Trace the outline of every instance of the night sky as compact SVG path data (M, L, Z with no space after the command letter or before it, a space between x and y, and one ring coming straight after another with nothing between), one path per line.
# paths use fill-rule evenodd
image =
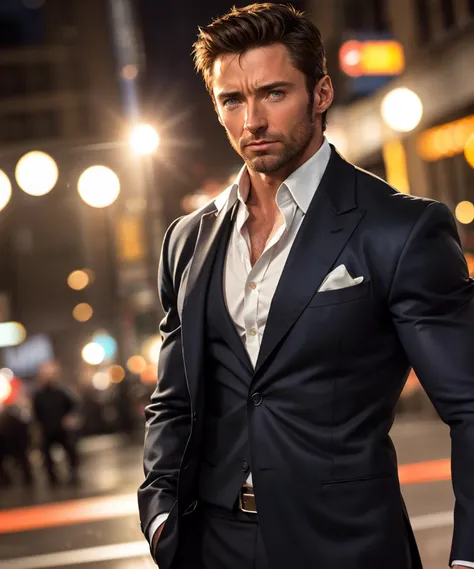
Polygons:
M240 165L240 160L230 147L224 132L215 115L210 98L202 80L195 72L191 55L193 44L196 38L198 25L206 25L214 18L227 12L232 5L245 6L249 1L207 0L139 0L143 39L146 58L146 75L144 87L147 112L157 118L159 124L170 125L162 133L162 137L171 143L169 163L160 167L160 187L165 197L165 207L169 220L180 214L179 203L181 196L200 187L202 180L214 177L226 177ZM293 3L299 8L303 8L304 0Z

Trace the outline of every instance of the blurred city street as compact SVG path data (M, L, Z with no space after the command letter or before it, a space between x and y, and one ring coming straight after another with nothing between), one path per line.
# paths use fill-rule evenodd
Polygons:
M136 489L141 480L141 447L139 443L129 444L114 436L100 436L84 440L82 445L83 459L80 488L61 487L50 490L41 479L34 489L24 490L18 486L7 492L2 492L0 502L0 569L30 569L75 567L79 569L140 569L155 566L148 554L148 547L140 532L136 502ZM414 420L402 419L395 424L392 433L398 452L402 486L425 566L430 569L444 569L447 565L452 529L451 521L453 502L447 459L449 455L449 433L447 428L437 420ZM14 524L16 531L10 531Z
M314 472L331 471L325 486L389 479L390 447L380 447L392 410L397 415L392 435L398 455L401 486L425 569L448 568L453 528L450 432L433 411L432 401L449 425L456 425L458 511L455 550L471 559L474 527L458 527L474 517L473 467L474 367L470 351L474 335L474 0L290 0L293 8L249 0L0 0L0 569L143 569L156 567L139 526L160 525L154 514L174 503L174 478L161 497L158 487L180 464L180 497L179 515L192 514L199 500L228 509L240 499L242 512L255 513L258 496L248 484L255 468L283 473L268 493L270 507L284 484L291 504L306 505L307 491L295 473L313 489ZM274 543L305 560L291 564L275 548L275 569L325 569L347 567L341 552L360 569L399 569L405 528L382 525L393 501L394 522L400 522L399 490L378 495L369 487L356 493L351 525L347 493L337 506L318 509L339 518L316 567L321 549L311 530L326 523L275 515ZM264 567L265 552L255 544L254 567ZM240 540L236 549L222 547L239 569ZM143 432L146 420L152 426L145 450ZM185 443L191 402L192 437ZM309 458L295 468L294 456ZM301 553L308 543L312 557Z

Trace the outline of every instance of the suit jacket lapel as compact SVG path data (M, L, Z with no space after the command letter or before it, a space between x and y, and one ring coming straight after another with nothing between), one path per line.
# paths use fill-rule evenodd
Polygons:
M272 302L256 366L255 373L259 371L286 334L295 323L312 298L331 269L365 212L357 208L355 189L355 168L340 157L333 148L332 156L322 180L306 214L289 255Z
M181 297L182 308L181 312L183 356L188 380L188 387L193 401L196 394L196 388L202 365L206 300L206 296L212 269L216 254L220 235L225 228L225 224L230 222L233 209L226 213L223 209L216 217L216 211L205 214L201 219L200 226L193 255L186 280L182 285L185 289L185 294Z

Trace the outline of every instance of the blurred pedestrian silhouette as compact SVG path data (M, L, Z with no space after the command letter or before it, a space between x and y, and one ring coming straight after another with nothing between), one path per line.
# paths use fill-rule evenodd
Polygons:
M61 371L59 364L54 361L44 363L41 367L38 377L39 386L33 397L33 408L41 433L42 440L41 447L44 463L50 483L54 485L59 482L56 466L52 454L52 449L55 444L61 445L65 452L69 467L69 483L78 483L78 456L76 446L76 438L78 423L78 402L76 398L68 388L62 384L60 379Z
M24 395L20 393L13 400L4 405L0 411L0 485L9 485L12 481L12 477L6 466L6 462L8 458L12 458L17 467L21 470L23 484L30 485L33 483L32 471L29 457L30 435L31 409L29 399Z

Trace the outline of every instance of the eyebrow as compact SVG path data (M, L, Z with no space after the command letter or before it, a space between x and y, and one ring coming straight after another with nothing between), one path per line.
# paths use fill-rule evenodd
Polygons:
M255 90L256 94L260 93L278 89L279 88L289 87L292 86L292 83L284 81L279 81L259 86ZM243 94L239 91L230 91L226 92L222 92L216 96L221 100L229 98L235 98Z

